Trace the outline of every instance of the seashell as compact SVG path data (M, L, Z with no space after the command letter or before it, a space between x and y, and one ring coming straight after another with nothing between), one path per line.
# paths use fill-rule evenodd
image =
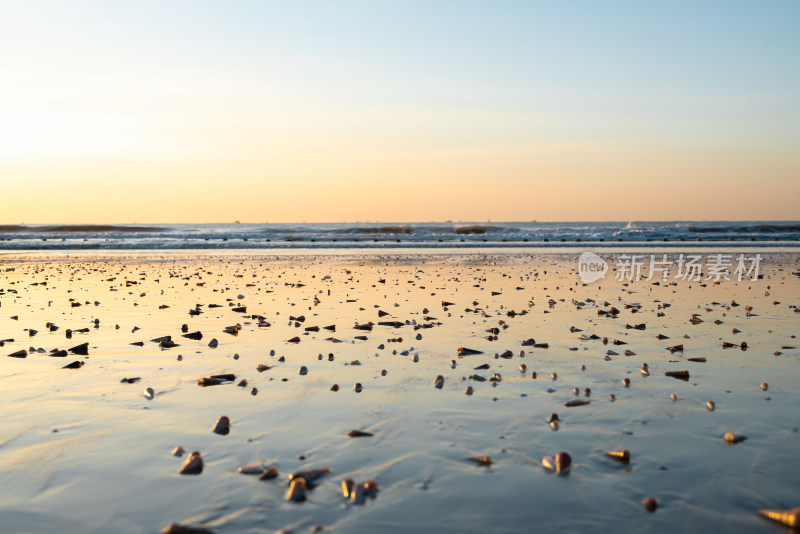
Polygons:
M286 501L298 502L302 502L306 500L307 485L306 480L301 477L299 477L292 480L285 496Z
M677 399L677 395L675 394L671 394L670 396L671 400L676 401Z
M554 373L551 373L551 378L553 381L557 380L558 376L556 372L552 372Z
M276 478L280 475L276 466L272 465L263 472L259 477L259 481L264 481L271 480Z
M467 460L472 461L479 465L479 466L483 466L487 467L492 465L493 462L489 456L481 456L479 457L468 457Z
M311 469L292 473L288 477L290 481L297 479L303 479L307 485L326 475L331 471L329 467L325 467L320 469Z
M549 420L549 422L558 421L560 420L558 414L556 413L551 413Z
M616 451L607 451L606 455L615 460L619 462L624 464L628 464L630 460L630 452L627 450L621 450Z
M650 513L654 513L656 510L658 506L657 500L651 497L646 499L645 499L643 503L644 506L646 511Z
M555 456L555 470L557 474L564 473L570 467L571 463L571 458L569 454L563 451Z
M591 403L591 401L586 399L575 399L577 400L572 400L565 402L564 406L569 407L574 407L587 405Z
M247 464L249 465L240 466L237 470L239 473L247 475L259 475L263 473L266 469L260 464Z
M726 443L730 444L734 444L739 443L746 440L748 437L741 435L728 432L724 436Z
M679 371L669 371L665 372L665 376L666 376L682 380L687 381L689 380L690 374L688 370L683 370Z
M358 383L354 384L354 390L356 393L360 393L361 392L363 387L361 383Z
M546 456L544 457L543 457L541 462L544 469L548 470L549 471L555 471L555 459L551 456Z
M352 479L345 479L341 481L342 492L344 497L349 499L354 487L354 483Z
M772 520L787 526L794 528L800 527L800 507L795 507L795 508L788 510L763 509L759 510L760 514Z
M155 393L153 389L154 388L149 387L144 390L143 395L147 400L151 400L155 397Z
M760 387L763 391L767 391L768 389L768 384L766 382L762 382L760 385Z
M363 484L364 492L367 497L374 498L376 497L379 489L377 484L374 480L370 479Z
M172 451L171 453L173 456L180 457L185 453L185 449L184 448L180 446L176 446Z
M715 409L715 405L714 401L709 400L706 404L708 411L714 411Z
M217 421L214 428L213 427L213 432L222 435L228 435L230 431L230 420L228 416L221 416Z
M468 386L465 391L465 394L469 396L471 396L474 392L474 390L472 386Z
M175 523L171 523L162 530L162 534L213 534L213 531L207 529L188 526L182 525Z
M253 387L250 392L252 396L253 395L254 396L258 394L258 389L255 387Z
M630 379L626 377L627 378L624 378L622 382L624 386L626 388L630 386Z
M179 470L179 474L186 475L198 475L202 473L203 467L203 461L201 453L196 450L189 455Z
M519 365L519 368L520 372L525 373L527 368L526 364L524 363L523 363Z
M450 363L451 368L454 369L456 368L456 360L451 360Z
M580 392L580 389L578 387L574 387L573 390L573 394L577 396Z
M350 500L353 504L360 505L365 502L365 494L363 485L355 485L350 494Z

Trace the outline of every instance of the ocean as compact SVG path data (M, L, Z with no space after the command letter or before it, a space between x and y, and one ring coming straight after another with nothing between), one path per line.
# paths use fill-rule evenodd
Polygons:
M597 248L623 245L627 247L646 246L694 247L698 246L735 247L746 241L748 247L795 247L800 239L800 221L712 222L704 221L646 222L535 222L442 223L327 223L253 224L237 223L215 224L45 225L0 225L0 250L80 250L89 249L136 250L268 249L431 248L522 247L556 248L575 247L577 243L588 243Z

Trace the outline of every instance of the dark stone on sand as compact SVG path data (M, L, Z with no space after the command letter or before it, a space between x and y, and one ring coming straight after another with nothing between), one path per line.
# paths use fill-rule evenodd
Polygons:
M182 337L194 340L201 340L203 336L201 332L197 331L192 333L182 334Z
M287 342L292 343L298 343L301 341L299 337L296 336L288 340L287 341Z
M78 345L73 347L69 349L69 353L70 352L77 355L88 355L88 342Z
M63 350L55 350L49 354L52 357L65 357L69 354L68 353L67 351L62 349Z
M591 401L583 399L578 399L580 400L571 400L566 402L565 405L567 407L573 407L582 406L590 404Z
M21 349L8 355L8 357L19 358L26 358L28 354L28 353L25 349Z
M75 361L62 367L64 369L77 369L81 368L84 364L84 362L80 361Z
M232 308L232 311L236 313L246 313L247 309L246 306L239 306L241 307L236 307Z
M214 534L214 531L207 529L188 526L182 525L176 523L172 523L166 527L162 530L162 534Z
M363 437L371 437L374 435L371 433L358 430L351 430L348 434L348 436L352 438Z

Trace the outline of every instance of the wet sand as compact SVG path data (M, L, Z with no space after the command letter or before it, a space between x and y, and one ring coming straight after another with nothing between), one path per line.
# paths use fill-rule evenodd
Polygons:
M98 254L7 256L0 266L0 402L3 406L0 453L0 532L156 533L172 522L222 533L290 531L375 532L630 532L780 532L782 528L757 514L763 508L787 509L800 505L800 390L799 386L800 284L798 255L766 255L761 280L702 285L678 280L672 285L606 280L583 286L577 278L577 255L483 254L270 255L232 252L222 255ZM297 471L329 467L300 502L287 501L288 475ZM377 482L377 493L357 504L342 495L344 479ZM238 467L253 463L276 467L281 475L269 481L238 473ZM570 468L558 475L543 468L541 459L563 451L572 457ZM202 453L203 473L183 476L178 471L192 451ZM233 373L235 380L199 387L198 379ZM221 415L230 417L230 431L223 435L212 431ZM631 451L627 465L606 456L607 451ZM723 437L730 432L747 439L729 444ZM644 508L647 497L658 502L654 514ZM87 342L88 356L68 351ZM664 375L688 370L688 381ZM621 312L615 316L598 315L613 306ZM151 341L168 335L176 346ZM178 445L187 451L181 458L171 454ZM572 400L587 400L591 403L567 408ZM350 438L351 429L373 435ZM458 355L461 346L481 353ZM372 322L372 331L353 328ZM27 357L5 357L23 350ZM202 339L183 337L199 331Z

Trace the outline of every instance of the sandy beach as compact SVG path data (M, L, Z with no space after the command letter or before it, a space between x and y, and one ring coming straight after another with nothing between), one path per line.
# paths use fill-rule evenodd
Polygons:
M799 407L800 263L797 254L766 253L759 280L662 283L616 281L613 276L584 286L577 276L577 255L528 253L292 254L230 251L222 255L185 253L7 255L0 268L0 402L4 406L0 439L0 532L153 533L173 523L219 533L324 532L782 532L782 527L759 514L760 509L790 509L800 504ZM287 499L290 474L325 468L326 475L307 474L302 503ZM560 474L544 468L542 459L565 451L572 461ZM201 474L178 474L191 452L198 451L204 460ZM257 472L274 465L278 477L239 473L239 467L253 464ZM228 416L231 428L223 435L212 431L220 417ZM359 490L345 498L341 482L349 478ZM609 451L629 451L628 463L607 455ZM643 502L655 498L656 510L649 514Z

